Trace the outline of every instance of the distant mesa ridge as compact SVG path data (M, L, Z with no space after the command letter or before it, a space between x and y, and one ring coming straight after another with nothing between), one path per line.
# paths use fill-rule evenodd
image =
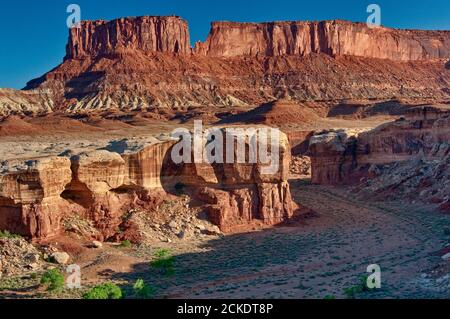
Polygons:
M304 56L314 53L322 53L332 56L346 55L373 58L388 59L396 61L411 61L450 58L450 31L399 30L382 27L371 29L366 24L337 20L315 22L297 21L257 23L213 22L209 35L205 42L199 42L191 49L188 23L178 16L144 16L132 18L122 18L110 21L99 20L95 21L83 21L80 28L71 29L65 59L80 59L115 53L122 50L137 50L145 52L164 52L178 54L190 54L219 57L252 56L272 56L293 55Z
M74 113L109 110L134 111L146 111L166 117L175 112L183 112L191 107L228 106L251 108L286 96L301 107L277 105L258 109L262 114L247 113L246 116L256 116L260 121L275 123L312 118L303 102L333 102L356 100L378 100L405 99L431 102L448 101L450 97L450 31L399 30L382 27L371 29L365 24L338 20L315 22L298 21L257 23L213 22L207 39L192 46L187 21L175 16L146 16L113 20L83 21L81 26L70 30L64 62L42 76L29 82L23 91L0 90L0 118L9 115L36 115L59 111ZM302 119L291 114L301 112Z

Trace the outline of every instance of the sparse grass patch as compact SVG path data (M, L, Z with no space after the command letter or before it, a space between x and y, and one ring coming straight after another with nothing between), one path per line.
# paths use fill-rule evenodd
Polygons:
M15 290L21 288L23 284L20 278L21 277L13 277L9 278L3 279L0 281L0 291L7 290Z
M344 293L347 298L350 299L355 299L357 295L363 292L367 292L372 290L367 287L367 281L368 277L367 275L360 277L360 283L357 285L350 287L344 289Z
M119 247L124 248L128 248L132 247L132 243L128 240L123 240L125 241L122 241Z
M41 278L41 284L47 286L47 290L50 291L57 291L63 289L65 283L65 279L63 274L62 274L60 270L55 268L56 269L51 269L45 272Z
M150 267L164 271L167 276L173 275L174 271L174 258L171 251L167 249L160 249L155 252L154 257L155 259L150 263Z
M14 239L15 238L22 238L22 236L17 234L14 234L8 231L7 230L3 231L0 230L0 238Z
M91 300L98 299L96 300L104 299L102 300L111 299L120 299L124 296L123 295L121 288L116 285L112 283L106 283L94 287L92 288L84 294L82 295L83 299L93 299Z
M154 297L155 293L155 289L151 286L145 283L143 279L138 279L134 285L133 287L134 293L137 298L144 299L151 299Z

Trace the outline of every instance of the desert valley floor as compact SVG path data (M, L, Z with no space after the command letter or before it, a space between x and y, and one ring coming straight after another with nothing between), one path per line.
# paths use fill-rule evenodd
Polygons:
M358 285L368 265L376 263L382 267L382 290L358 293L358 298L450 298L448 263L441 259L440 249L448 243L448 234L443 231L450 221L450 216L437 211L434 205L402 201L379 201L362 198L350 187L313 185L309 176L291 175L289 181L293 200L310 211L287 224L247 232L223 235L219 232L204 232L208 227L199 207L185 195L173 196L154 209L152 217L138 216L137 221L146 236L142 242L125 247L115 243L105 243L99 248L91 248L91 241L84 239L74 231L40 244L53 250L69 252L72 262L81 266L83 285L87 287L103 282L112 281L122 286L125 291L130 290L134 282L141 278L155 286L157 298L323 298L327 297L346 298L345 289ZM104 148L116 151L136 147L148 141L168 135L176 125L172 123L130 126L118 121L109 123L105 120L80 134L76 129L78 122L59 116L34 120L32 125L22 119L13 119L3 124L0 145L6 160L31 158ZM5 276L0 279L0 298L65 298L80 297L84 290L65 290L55 294L42 289L33 270L14 276ZM149 264L159 249L170 249L174 257L174 273L168 276L150 268ZM372 127L390 119L383 117L357 121L340 119L322 119L319 126L333 125L345 128ZM83 227L83 221L70 220L72 230ZM23 135L10 135L8 130L18 131L18 127L24 127ZM186 235L178 236L180 229L185 229ZM48 264L42 267L55 267Z
M442 274L448 273L448 265L443 264L435 248L445 244L448 238L441 229L449 222L450 217L442 215L423 205L408 205L402 202L388 203L366 203L355 198L344 188L314 186L303 180L295 179L291 181L294 199L302 201L317 212L317 216L312 216L288 226L282 226L255 232L217 237L203 236L195 240L175 240L169 244L163 243L125 248L110 244L94 251L86 247L89 243L74 244L68 238L57 240L59 248L69 249L75 253L75 262L81 265L84 282L91 285L100 282L112 280L128 288L138 279L143 278L157 287L157 296L161 298L315 298L320 299L330 296L345 298L344 289L356 285L370 263L381 264L383 285L380 291L359 294L359 298L449 298L448 280L442 280ZM0 281L0 298L56 297L39 289L39 281L29 276L5 278ZM149 262L157 248L171 248L175 257L175 273L167 277L149 269ZM67 291L56 296L63 298L78 297L77 292Z

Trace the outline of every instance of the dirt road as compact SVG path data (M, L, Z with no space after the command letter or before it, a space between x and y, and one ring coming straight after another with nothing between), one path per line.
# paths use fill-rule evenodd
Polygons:
M136 273L132 276L143 277L157 285L160 295L173 298L322 298L329 295L344 298L343 289L358 284L369 264L378 264L382 271L382 289L374 292L360 294L360 298L450 298L450 290L424 285L423 272L443 261L433 253L445 246L446 240L442 227L449 224L450 217L439 214L419 205L406 205L402 203L392 203L374 204L352 199L352 195L338 189L308 185L300 181L293 181L292 188L295 200L317 211L320 216L309 220L303 226L281 227L260 232L235 235L212 241L202 247L205 252L185 253L176 256L176 274L169 278L159 278L147 272Z
M114 281L129 290L137 279L141 278L156 288L158 298L322 298L329 296L345 298L344 289L358 284L368 265L377 263L381 268L382 286L380 290L358 294L357 298L450 298L449 280L439 283L436 279L423 275L444 262L435 253L449 242L449 236L444 234L444 227L450 225L450 216L442 215L426 206L401 203L374 203L357 199L345 189L312 185L300 180L292 180L291 185L292 193L295 201L316 211L318 215L288 226L281 226L262 231L221 237L211 240L193 241L185 240L149 246L135 247L123 250L106 245L101 251L86 250L77 261L82 267L83 283L88 286L97 282ZM7 289L0 292L0 298L16 297L41 298L79 297L83 291L66 291L58 295L48 296L36 290L36 282L19 281L13 285L17 289ZM175 255L174 273L171 277L163 275L158 271L150 269L149 262L158 248L170 248Z

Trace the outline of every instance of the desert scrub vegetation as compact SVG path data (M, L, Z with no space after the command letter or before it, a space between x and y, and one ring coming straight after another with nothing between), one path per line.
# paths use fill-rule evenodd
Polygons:
M129 248L133 245L132 244L129 240L126 240L122 241L119 247L124 248Z
M65 284L65 280L64 276L59 269L54 268L47 271L43 274L40 281L41 285L46 286L48 291L58 291L63 289Z
M82 297L84 299L97 300L104 299L102 300L111 299L119 299L123 298L123 294L121 288L116 285L112 283L106 283L104 284L98 285L90 289L85 293L84 293Z
M143 279L138 279L134 285L133 287L134 295L136 298L141 299L152 299L155 295L155 289L151 286L145 283Z
M14 234L8 231L7 230L3 231L0 230L0 238L12 239L17 238L22 238L22 236L17 234Z
M159 269L165 273L165 275L170 276L174 274L174 258L171 251L167 249L160 249L155 252L154 256L154 260L150 262L150 267L155 269Z
M0 291L9 290L14 290L18 289L23 288L24 284L20 277L5 277L0 279Z
M357 295L361 293L366 292L372 291L372 290L368 288L367 284L368 276L366 275L361 277L360 276L360 281L358 285L355 285L344 289L344 295L349 299L355 299Z

